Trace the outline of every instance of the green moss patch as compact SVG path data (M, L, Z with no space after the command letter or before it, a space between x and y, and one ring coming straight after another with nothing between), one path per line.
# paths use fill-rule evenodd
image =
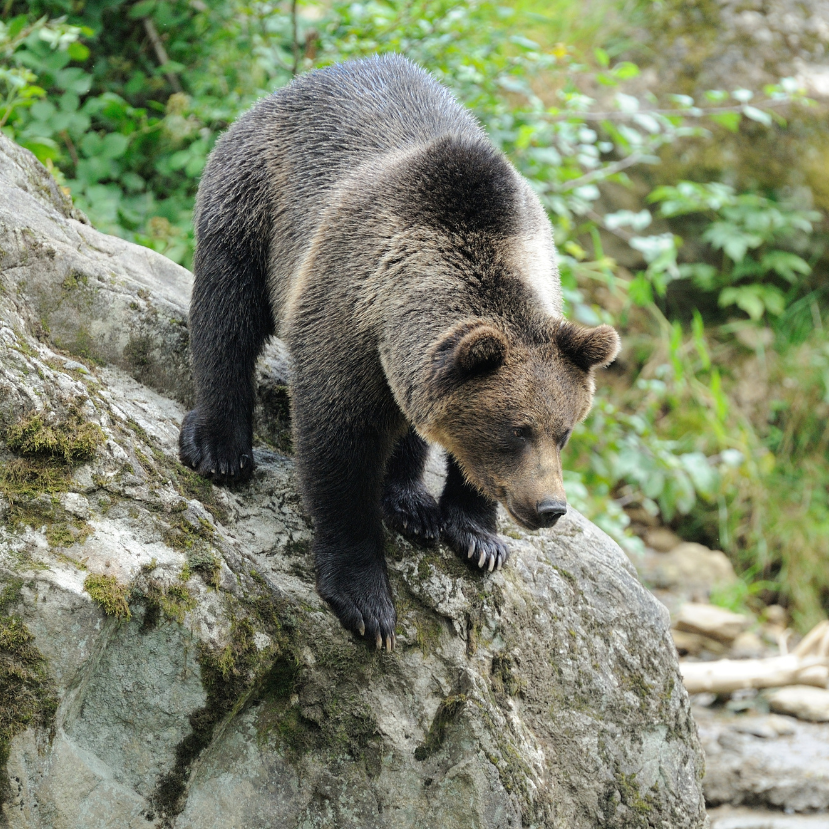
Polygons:
M185 585L181 583L177 583L167 586L155 579L148 579L145 584L133 587L130 598L135 601L141 601L145 607L145 612L142 629L147 630L155 626L162 618L182 624L186 613L196 607L197 602Z
M227 510L218 502L217 493L212 482L186 467L176 460L168 459L158 448L153 448L152 452L157 462L167 470L181 496L187 498L193 498L199 501L220 524L227 519Z
M76 408L64 421L48 423L41 414L34 414L9 427L4 436L8 447L13 452L26 458L61 461L67 465L90 460L104 440L103 432L97 424L86 422Z
M5 615L5 610L19 590L20 584L16 582L6 586L0 597L0 808L9 799L11 792L6 770L12 737L31 726L49 731L53 722L57 704L53 684L48 674L45 659L34 644L34 638L20 619L14 616Z
M83 544L93 531L91 525L79 518L73 516L61 523L53 523L47 526L46 537L50 547L69 547L75 544Z
M44 527L49 545L54 548L70 547L75 544L83 544L93 530L89 523L66 512L60 504L57 495L69 491L71 484L71 469L59 463L35 461L23 458L16 458L7 462L0 470L0 493L9 504L2 522L9 528L18 528L29 526L36 528Z
M49 421L41 414L30 415L5 429L1 435L8 448L18 456L4 463L0 469L0 493L10 505L3 520L8 527L46 526L47 539L52 547L65 547L84 542L93 529L86 522L68 514L60 505L56 496L70 490L72 469L78 464L91 459L105 439L99 426L84 421L79 409L75 406L63 420Z
M106 615L129 620L131 614L128 601L130 594L129 588L119 583L114 576L98 575L91 574L84 580L84 587L94 602L98 604Z
M67 491L69 487L70 477L70 472L67 468L50 464L44 464L21 458L16 458L9 461L0 468L0 490L12 504L23 499L32 499L43 494L55 494Z
M649 792L643 795L636 779L636 773L625 774L617 771L614 781L608 784L605 799L607 806L608 817L613 817L620 808L624 809L625 823L634 829L649 829L653 825L649 815L658 804L654 791Z
M515 674L514 659L506 653L497 655L493 659L491 669L491 685L496 694L503 694L514 697L521 694L525 687L525 682Z
M188 572L198 572L208 584L218 588L221 569L220 561L211 548L212 543L216 540L216 532L207 520L201 518L197 524L188 521L184 516L176 516L164 534L164 541L171 547L186 553Z

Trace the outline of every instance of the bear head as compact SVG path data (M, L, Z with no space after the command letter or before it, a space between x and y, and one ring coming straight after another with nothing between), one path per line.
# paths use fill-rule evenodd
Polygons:
M561 453L575 425L586 417L592 404L595 369L612 363L620 347L619 337L612 327L582 328L562 319L545 320L533 326L522 325L520 331L509 331L503 321L475 319L462 322L441 337L431 350L429 392L438 403L424 435L445 447L457 461L468 481L491 499L499 501L519 524L531 530L553 525L567 509L562 476Z

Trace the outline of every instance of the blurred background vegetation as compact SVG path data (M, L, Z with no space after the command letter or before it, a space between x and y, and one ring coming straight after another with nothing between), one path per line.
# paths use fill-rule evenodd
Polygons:
M601 378L594 411L573 437L565 459L569 500L623 544L635 558L649 529L666 524L683 538L725 550L741 575L740 587L720 599L733 607L780 601L804 630L825 616L829 604L829 338L827 334L826 161L816 125L823 116L794 81L767 65L741 83L719 83L709 55L698 52L717 20L688 14L692 4L561 0L518 0L508 6L482 0L461 5L443 0L305 3L228 0L0 0L0 129L43 161L97 228L146 245L189 267L193 255L192 206L201 170L217 137L251 102L314 67L379 52L398 51L430 70L474 110L493 138L530 181L548 209L555 230L568 314L585 323L612 322L623 334L624 350L615 367Z

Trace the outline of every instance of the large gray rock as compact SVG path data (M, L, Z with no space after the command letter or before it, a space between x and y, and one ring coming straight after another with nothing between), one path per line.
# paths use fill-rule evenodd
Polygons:
M295 491L291 458L268 447L256 449L257 471L251 484L235 490L214 488L176 463L177 431L189 391L185 357L188 273L151 252L98 233L82 221L32 157L0 137L0 671L0 792L2 819L12 829L339 827L585 827L703 827L702 756L663 608L641 587L620 548L573 511L552 530L529 535L504 520L512 555L508 568L490 575L473 572L443 547L423 551L389 536L387 556L399 613L398 650L377 653L345 632L315 593L308 524ZM278 395L287 367L271 355L278 378L260 383L264 395Z

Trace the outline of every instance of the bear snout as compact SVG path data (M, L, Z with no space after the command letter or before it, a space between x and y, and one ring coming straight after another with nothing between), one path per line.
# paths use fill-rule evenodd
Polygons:
M546 528L554 526L560 517L566 513L567 509L566 502L559 499L546 498L537 503L536 508L536 514L539 525Z
M508 497L503 503L511 517L520 525L525 528L533 531L554 526L560 517L566 513L567 509L566 501L560 498L545 497L535 503L521 502L517 499Z

